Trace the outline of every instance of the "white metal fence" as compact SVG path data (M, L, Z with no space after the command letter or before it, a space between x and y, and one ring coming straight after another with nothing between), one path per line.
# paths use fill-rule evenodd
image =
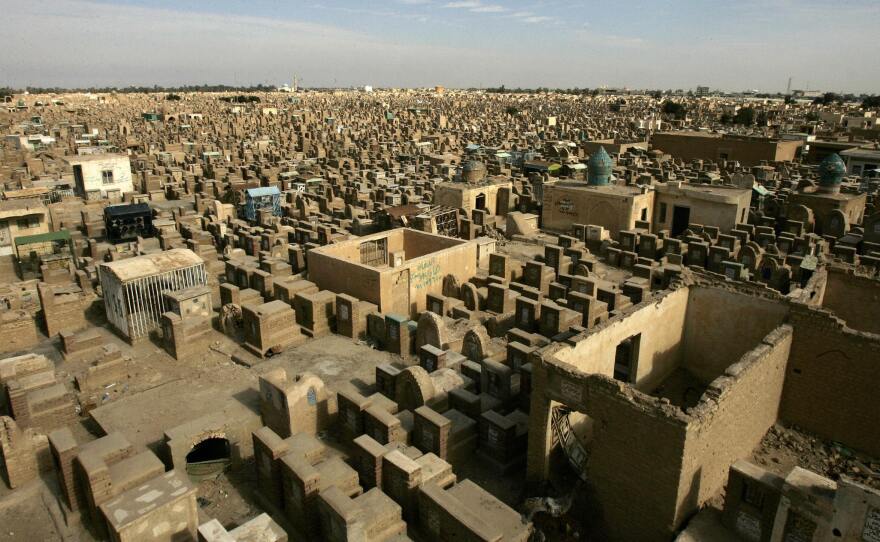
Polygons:
M162 315L168 310L163 293L171 291L179 291L190 287L207 285L207 275L203 263L181 268L120 283L116 277L100 268L100 277L108 319L123 333L133 340L145 335L158 326Z

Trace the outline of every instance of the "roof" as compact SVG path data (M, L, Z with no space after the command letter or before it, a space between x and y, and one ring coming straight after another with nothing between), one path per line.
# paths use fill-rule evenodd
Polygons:
M271 195L277 195L281 193L277 187L258 187L256 188L250 188L245 190L248 196L255 197Z
M123 154L105 153L94 154L70 156L62 157L65 161L71 164L92 161L104 161L117 159L118 160L128 160L128 156Z
M100 506L108 522L117 533L124 527L142 518L154 510L178 500L190 497L194 498L196 488L191 485L187 478L174 469L131 489L114 499Z
M421 206L414 204L407 204L409 205L404 205L387 208L385 209L387 214L392 217L396 219L405 216L410 216L415 215L419 213L423 210L423 206Z
M61 231L23 236L15 237L14 244L18 245L47 242L59 240L70 240L70 234L68 230L59 230Z
M153 213L149 205L145 203L135 203L131 204L112 205L105 207L104 211L106 216L114 217L115 216L121 216L133 214Z
M839 152L839 155L853 158L880 159L880 150L869 149L859 148L851 148Z
M102 264L100 266L114 275L118 280L125 282L155 275L165 272L197 265L204 263L203 259L189 249L178 248L165 251Z
M45 214L49 211L44 204L38 199L30 198L24 199L17 199L0 201L0 215L5 217L12 216L23 216L29 214ZM17 210L21 212L16 213Z

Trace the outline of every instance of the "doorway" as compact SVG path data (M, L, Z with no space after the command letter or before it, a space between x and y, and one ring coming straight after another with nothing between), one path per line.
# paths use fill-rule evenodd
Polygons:
M480 194L476 196L475 206L477 210L484 210L486 207L486 195L483 193Z
M613 378L617 380L632 384L635 383L640 337L640 333L620 342L616 348Z
M690 207L673 206L672 235L673 237L677 237L687 229L690 222Z
M82 169L82 165L74 165L73 167L74 179L76 188L80 196L85 196L86 190L84 182L84 178Z
M196 444L186 456L186 472L192 477L196 479L213 476L225 470L229 465L231 461L231 449L229 441L225 438L219 437L214 437L203 440Z

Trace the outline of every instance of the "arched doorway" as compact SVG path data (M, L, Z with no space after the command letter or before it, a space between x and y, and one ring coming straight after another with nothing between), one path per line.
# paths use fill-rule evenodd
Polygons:
M213 476L225 470L229 465L231 461L231 449L229 441L225 438L221 437L211 437L198 442L186 456L186 472L192 477L196 479Z

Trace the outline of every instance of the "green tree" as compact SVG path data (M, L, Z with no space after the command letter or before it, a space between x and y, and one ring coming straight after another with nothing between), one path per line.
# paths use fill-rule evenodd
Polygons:
M663 113L672 117L678 120L681 120L685 118L687 114L687 108L682 104L677 102L667 101L663 103L662 110Z
M861 106L863 108L880 108L880 95L873 95L871 96L867 96L863 98Z
M755 120L755 113L754 109L750 108L740 108L736 113L734 117L734 123L744 125L750 125L754 124Z

